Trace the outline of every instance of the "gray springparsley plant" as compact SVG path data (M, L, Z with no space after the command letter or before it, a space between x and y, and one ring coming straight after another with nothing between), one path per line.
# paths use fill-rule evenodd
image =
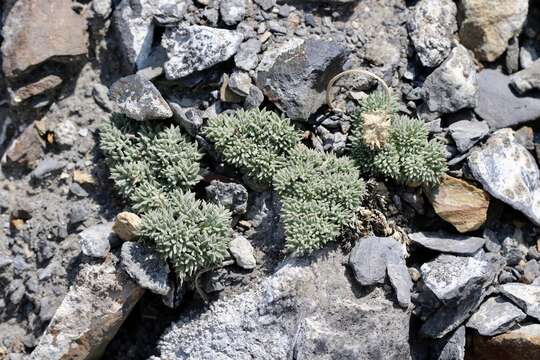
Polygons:
M176 274L181 281L195 275L199 270L221 264L226 256L230 237L230 227L231 220L229 212L223 207L197 200L193 193L176 190L165 195L163 204L147 212L143 217L139 234L141 238L153 243L156 250L163 258L169 260L173 266Z
M395 106L390 115L390 125L385 144L379 149L374 149L365 143L362 124L362 111L377 111L377 106L381 111L386 105L386 101L380 93L373 93L366 98L355 120L351 140L352 156L355 160L363 175L379 177L392 180L396 182L413 186L437 184L447 170L443 144L437 140L428 140L428 131L422 120L396 115Z
M291 154L286 165L276 173L274 183L275 188L282 204L282 218L285 230L287 249L296 254L304 254L320 248L327 243L333 241L340 235L342 228L352 221L365 193L365 185L353 161L346 157L338 157L331 153L324 153L298 145Z
M237 168L245 175L261 184L270 185L276 171L282 168L288 155L301 139L301 133L294 128L288 119L271 111L256 109L240 110L232 114L222 114L209 121L205 133L214 144L216 149L222 156L226 163Z
M129 201L134 211L145 212L162 204L162 198L160 201L158 194L165 193L178 189L187 190L199 182L199 161L202 156L197 149L197 145L186 138L179 127L173 126L167 127L136 122L122 115L116 114L102 124L100 131L100 147L106 157L115 186L118 192Z

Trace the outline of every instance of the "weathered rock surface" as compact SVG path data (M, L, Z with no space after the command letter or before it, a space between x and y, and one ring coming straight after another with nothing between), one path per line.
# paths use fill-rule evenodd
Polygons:
M511 78L498 71L490 69L485 69L479 73L478 77L479 85L479 96L478 105L475 109L476 113L489 124L491 129L498 129L517 125L535 120L540 117L540 97L536 96L517 96L510 86Z
M236 261L237 265L245 269L250 270L256 268L256 260L254 254L254 249L250 242L243 236L237 234L229 244L229 250L232 255Z
M527 68L516 73L512 75L511 80L511 84L521 95L531 90L540 90L540 59L534 62Z
M450 223L461 233L477 230L484 224L487 218L487 212L489 205L489 197L486 192L463 180L446 175L442 180L440 184L427 191L426 194L435 211L441 218Z
M426 78L423 87L424 96L426 100L429 110L433 112L450 113L466 108L473 108L477 105L478 97L478 83L475 65L467 50L462 46L458 44L451 52L447 60L446 60Z
M488 337L476 336L472 337L471 346L471 359L480 360L537 360L540 353L540 324L527 324L503 334L493 337Z
M167 262L163 260L155 250L145 244L127 241L123 243L121 250L121 263L123 268L138 285L155 293L161 295L167 295L171 289L168 279L169 269Z
M533 223L540 225L540 172L534 158L522 145L518 144L511 129L503 129L494 133L482 148L474 150L468 158L468 163L473 175L490 194L525 214Z
M312 38L306 39L292 38L286 42L270 48L265 52L257 69L257 86L263 90L264 94L292 119L305 121L325 103L325 89L328 82L332 77L341 71L350 51L340 43Z
M483 121L478 121L463 120L455 122L448 127L449 132L453 139L455 143L458 150L463 153L473 147L477 142L481 140L488 135L489 131L489 125Z
M241 69L245 71L249 71L255 69L259 63L258 54L261 50L262 45L260 40L255 38L251 38L241 44L237 53L234 58L236 66Z
M460 25L460 29L459 33L461 42L467 47L473 51L479 60L491 62L497 59L506 50L509 40L520 33L527 16L529 2L526 0L517 0L509 2L504 0L496 0L488 2L481 0L462 0L459 4L463 19Z
M228 25L234 25L242 21L246 14L246 0L229 0L220 2L220 12L222 20Z
M79 234L79 238L82 252L87 256L98 258L106 257L111 248L110 239L115 234L112 234L112 228L113 222L98 224L90 227L84 230Z
M394 306L386 297L382 289L378 287L368 294L361 293L355 284L351 283L346 269L342 264L344 257L338 250L320 252L308 259L290 259L273 275L254 288L237 295L214 302L209 311L184 317L165 334L159 343L160 359L174 360L194 358L205 360L245 359L252 358L264 360L288 359L294 356L298 359L371 359L375 358L400 359L410 358L408 338L409 312Z
M182 78L195 72L207 69L232 57L237 51L243 39L243 35L239 32L196 25L184 27L171 27L166 30L162 40L162 45L167 51L169 59L164 65L165 74L168 80Z
M95 359L100 358L109 342L114 336L123 322L142 295L144 290L135 284L120 267L118 258L114 254L110 254L103 260L83 265L73 285L69 290L42 337L31 355L31 359L39 360L44 359Z
M112 227L112 231L122 240L127 241L131 241L135 239L138 235L142 220L139 216L133 213L129 212L121 212L116 216L115 221Z
M433 343L431 345L432 353L430 359L443 360L463 360L465 357L465 353L466 335L465 326L461 326L455 330L455 331L441 339L429 340Z
M408 235L411 241L432 250L459 255L472 255L482 248L486 240L484 238L435 233L417 232L419 233L413 233Z
M499 296L490 298L484 302L468 321L467 323L467 327L477 330L480 335L487 336L494 336L505 332L510 329L516 324L525 319L526 315L516 306L502 296Z
M530 285L518 283L508 283L500 286L501 293L508 298L524 311L528 315L537 319L540 320L540 286Z
M451 50L453 34L457 31L457 8L454 2L450 0L420 0L414 7L408 25L410 35L418 56L422 64L427 67L435 67L442 63L448 56Z
M140 75L136 74L127 76L118 80L111 86L110 93L110 97L118 106L120 112L135 120L141 121L170 118L173 114L167 102L164 100L159 91L150 81Z
M86 20L72 9L72 0L53 0L47 1L21 0L16 2L7 15L2 30L3 41L2 46L3 59L2 64L4 75L8 78L14 77L50 59L60 60L64 58L83 55L87 53L88 40Z
M234 214L242 214L246 212L248 199L248 193L246 189L243 185L236 183L227 183L216 180L213 180L210 185L206 187L206 192L208 200L216 204L221 205L230 210Z
M2 157L2 164L25 166L25 167L34 168L37 164L44 154L45 146L45 142L41 139L37 130L37 125L35 121L34 123L24 129L22 133L16 138L6 150Z
M11 103L15 105L29 99L34 96L39 95L52 90L56 88L62 84L63 80L59 76L53 75L48 75L36 81L18 88L11 94Z

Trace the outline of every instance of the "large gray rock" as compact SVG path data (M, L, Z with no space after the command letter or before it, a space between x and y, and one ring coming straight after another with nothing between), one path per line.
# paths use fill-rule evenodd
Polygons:
M536 96L517 96L510 86L511 77L507 76L496 70L490 69L485 69L478 74L479 90L478 105L475 109L476 113L489 124L492 129L497 129L514 126L540 118L540 97Z
M489 126L487 122L481 121L471 120L462 120L451 124L448 128L449 132L453 139L459 151L463 153L471 148L478 142L489 134Z
M121 250L121 263L123 268L138 285L155 293L161 295L167 295L171 289L171 286L168 279L169 267L166 261L162 259L157 252L145 244L134 242L123 242Z
M469 167L473 175L490 194L525 214L535 225L540 225L540 172L534 158L525 147L517 143L512 129L503 129L494 133L482 148L475 149L468 158Z
M32 353L30 358L34 360L48 359L52 360L69 359L99 359L107 346L144 292L119 266L119 261L115 254L111 254L101 261L83 265L72 286L69 290L44 333L41 337L37 346Z
M81 251L87 256L99 258L106 257L111 248L111 237L115 236L112 231L113 222L107 222L109 223L98 224L88 228L79 233L79 239L81 247Z
M408 338L410 315L407 311L395 307L386 297L382 288L377 288L365 295L355 284L350 282L346 269L342 264L344 257L338 250L320 252L308 259L292 259L283 264L275 274L245 292L214 302L209 310L203 313L184 316L165 333L158 345L159 359L175 360L186 359L215 360L244 359L272 360L299 359L321 360L334 359L410 359Z
M307 39L291 38L287 42L273 46L265 52L257 69L257 86L263 90L264 94L292 119L305 121L325 103L325 88L330 79L342 70L350 52L345 46L337 42L311 38Z
M152 83L141 75L136 74L121 78L112 85L110 89L110 96L119 108L119 112L135 120L142 121L170 118L173 113L167 102L164 100L159 91Z
M447 60L446 60L426 78L423 87L423 93L429 110L433 112L446 113L451 113L463 109L476 107L478 100L478 83L475 64L468 51L462 46L458 44L451 52Z
M518 72L512 75L511 80L511 85L521 94L531 90L540 90L540 59L533 62L530 66L525 69Z
M461 21L459 34L461 42L467 47L473 51L479 60L491 62L497 59L507 49L509 41L520 33L527 16L529 0L516 0L512 1L502 0L493 0L489 1L481 0L462 0L459 2L461 17Z
M483 238L468 236L422 232L409 234L409 238L415 243L419 244L429 249L442 252L455 254L470 255L475 253L484 245L486 240Z
M164 65L165 75L169 80L182 78L195 72L207 69L232 57L237 51L243 39L243 35L239 32L202 26L193 25L184 27L168 27L162 39L162 45L167 51L169 59Z
M411 17L408 23L409 33L421 63L427 67L436 67L446 59L450 53L452 45L453 36L457 29L457 8L454 2L450 0L421 0L413 7Z
M352 269L356 279L361 285L366 286L384 283L386 275L387 267L388 263L399 263L402 258L403 251L398 241L392 238L384 238L371 236L362 238L357 241L349 256L349 265Z
M435 360L463 360L465 357L465 353L466 335L465 326L461 326L450 334L441 339L433 340L431 345L432 351L430 359Z
M490 298L483 303L475 313L471 317L467 323L467 327L477 330L480 335L487 336L494 336L505 332L513 327L517 323L526 318L526 314L508 300L501 296L500 296Z
M216 204L223 206L228 209L234 214L242 214L246 212L248 199L248 193L246 189L243 185L236 183L227 183L216 180L213 180L210 185L205 188L208 200Z
M540 320L540 286L517 283L508 283L501 286L500 289L501 293L508 298L524 311L528 315L537 319Z

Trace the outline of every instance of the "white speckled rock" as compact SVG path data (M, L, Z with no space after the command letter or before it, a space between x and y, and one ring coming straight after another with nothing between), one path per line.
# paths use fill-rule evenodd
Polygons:
M510 129L503 129L494 133L482 148L473 150L468 159L469 166L474 176L490 194L525 214L535 225L540 225L540 172L535 160L526 148L519 144L515 139L514 132Z
M494 336L505 332L516 324L525 319L526 315L517 307L505 298L501 296L490 298L482 304L478 310L472 316L467 323L467 327L476 329L480 335L487 336Z
M182 78L197 71L207 69L232 57L237 51L243 39L243 35L239 32L196 25L184 27L171 27L166 30L162 40L162 45L167 51L169 59L164 66L165 74L168 80Z

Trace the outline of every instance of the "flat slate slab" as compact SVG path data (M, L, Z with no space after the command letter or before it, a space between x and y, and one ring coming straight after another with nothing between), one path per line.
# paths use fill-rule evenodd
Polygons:
M490 298L482 304L469 320L467 323L467 327L476 329L480 335L487 336L494 336L505 332L513 327L517 323L526 318L526 314L522 312L519 308L503 296L498 296Z
M484 238L467 236L456 235L428 232L419 232L417 233L409 234L409 238L415 243L419 244L429 249L446 253L449 253L461 255L468 255L476 253L478 250L482 248L486 241Z

